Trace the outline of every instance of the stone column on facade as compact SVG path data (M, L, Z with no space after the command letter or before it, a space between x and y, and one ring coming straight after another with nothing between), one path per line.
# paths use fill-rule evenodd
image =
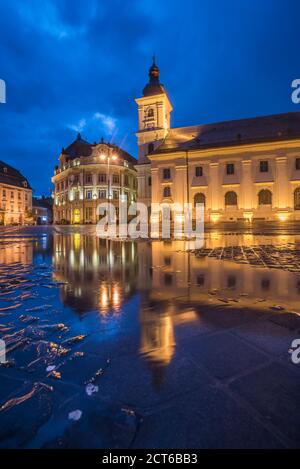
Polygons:
M188 191L189 189L187 185L187 166L186 164L182 164L180 165L176 165L175 170L174 183L172 187L172 191L174 192L174 196L172 193L172 197L174 201L174 202L178 203L182 205L189 202L189 198Z
M160 190L159 179L159 175L158 168L152 168L151 171L151 192L152 190L151 202L155 203L159 203L161 202L160 197L161 192Z
M222 207L221 203L220 205L220 200L222 192L222 188L220 182L219 167L219 163L215 162L209 164L209 179L208 188L209 208L213 211L219 211Z
M252 187L253 189L252 170L252 160L242 160L242 166L241 189L240 193L241 195L241 203L240 208L241 208L247 211L252 211L253 207L253 193Z
M290 204L289 203L288 191L289 185L287 170L287 156L277 156L276 159L275 183L274 188L274 193L275 199L272 206L282 209L287 209Z
M156 106L157 116L157 127L159 128L163 128L164 126L163 117L163 103L161 102L157 102Z

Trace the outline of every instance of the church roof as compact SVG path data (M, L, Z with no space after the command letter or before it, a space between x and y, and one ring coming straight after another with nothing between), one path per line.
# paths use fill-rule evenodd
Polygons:
M2 161L0 161L0 183L6 184L12 186L31 189L30 185L27 179L16 169L6 163ZM24 183L26 184L24 187Z
M76 139L76 140L73 141L67 148L62 150L62 153L66 155L71 159L83 156L90 156L92 153L92 145L85 140L81 138L81 134L79 132Z
M230 146L272 141L279 141L300 138L300 112L292 112L287 113L229 121L193 126L176 128L170 129L164 141L153 153L157 154L178 151L182 151L198 149L215 148L226 146Z
M78 134L76 139L66 148L62 148L62 154L65 155L67 160L83 157L87 157L92 156L95 147L99 145L104 145L110 148L116 152L120 157L129 162L133 164L137 163L136 159L124 150L117 146L111 143L105 143L102 138L101 143L94 143L92 144L82 138L80 134Z

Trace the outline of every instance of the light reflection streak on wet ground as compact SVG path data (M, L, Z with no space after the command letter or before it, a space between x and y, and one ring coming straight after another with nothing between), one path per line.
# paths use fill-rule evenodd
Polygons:
M224 393L217 398L227 403L235 417L234 431L238 435L227 436L221 441L200 433L198 440L183 441L184 435L172 436L172 428L158 428L161 412L185 421L178 409L185 406L184 397L201 389L210 401L214 387L237 383L247 369L256 373L271 362L289 369L288 347L300 326L297 320L299 309L300 277L291 271L273 269L206 257L199 258L191 251L193 244L181 241L131 242L100 240L93 236L93 228L88 226L89 235L84 235L84 228L60 227L54 228L37 227L2 231L0 242L0 336L7 341L9 365L0 367L3 386L0 396L0 404L6 406L10 399L20 398L22 403L0 413L7 426L2 428L0 446L7 447L79 446L88 447L114 446L119 447L150 445L162 438L166 445L196 445L200 447L252 446L258 444L267 447L294 446L295 435L285 429L285 422L275 425L264 419L262 410L236 409L237 401ZM230 246L269 245L299 247L299 235L283 232L278 236L246 233L222 235L219 231L206 234L205 249ZM32 425L24 428L16 423L22 412L29 413L34 399L38 399L43 416L31 414ZM210 342L213 338L227 350L222 367L218 368ZM75 428L67 420L68 410L73 411L72 405L83 409L81 424ZM85 387L89 382L98 383L100 392L92 397L86 396ZM249 436L243 426L251 427L259 426L257 438ZM242 363L235 363L234 349L243 356ZM202 419L213 419L214 410L209 411ZM98 418L107 423L97 428ZM221 423L214 431L224 433ZM45 371L49 367L55 367L54 372ZM200 411L198 407L196 400L194 411Z

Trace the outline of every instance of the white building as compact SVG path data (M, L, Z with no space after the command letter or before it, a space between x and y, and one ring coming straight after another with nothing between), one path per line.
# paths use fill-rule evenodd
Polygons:
M159 70L154 62L149 71L149 84L145 86L142 97L136 99L138 106L138 130L137 134L139 152L137 169L138 173L138 200L150 206L150 202L161 203L192 203L201 202L205 204L205 217L207 221L266 220L300 220L300 112L287 113L276 115L179 128L171 128L170 121L172 106L164 87L159 80Z

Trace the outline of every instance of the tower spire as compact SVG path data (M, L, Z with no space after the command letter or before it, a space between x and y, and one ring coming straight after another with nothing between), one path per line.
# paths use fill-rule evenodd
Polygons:
M165 93L164 87L163 86L160 82L159 78L160 74L160 70L156 64L156 59L155 55L153 55L152 60L152 64L150 68L149 69L149 83L144 87L143 91L143 95L145 96L149 96L157 94Z

